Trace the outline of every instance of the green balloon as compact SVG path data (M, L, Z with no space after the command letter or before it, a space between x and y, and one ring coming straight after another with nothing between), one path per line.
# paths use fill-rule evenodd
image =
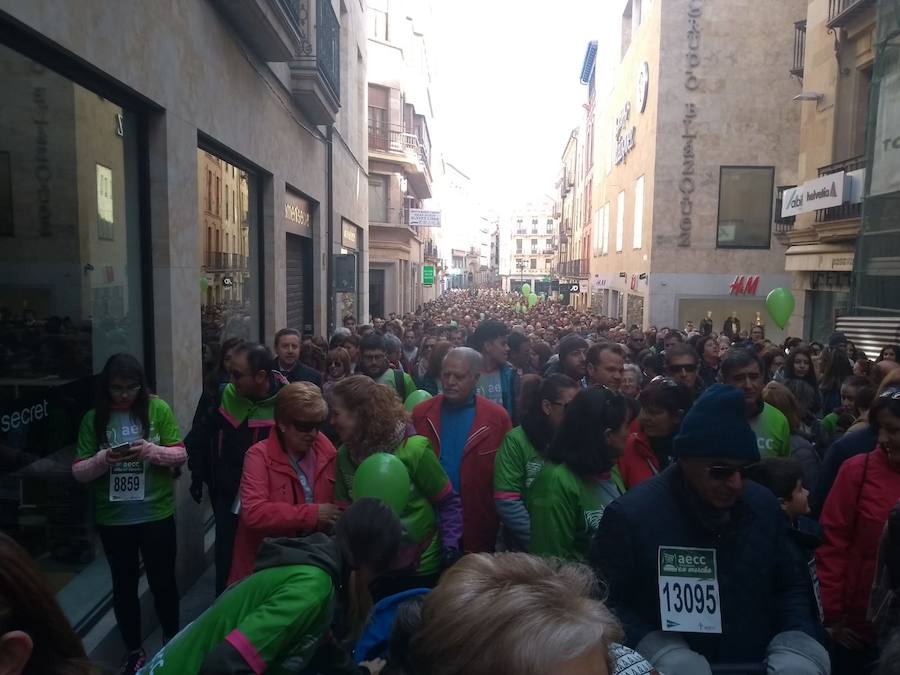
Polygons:
M411 412L421 402L431 399L432 395L428 392L423 390L416 390L410 394L406 399L404 405L407 412Z
M529 307L534 307L537 303L538 299L536 294L532 293L528 296L528 303Z
M766 298L766 307L769 314L778 327L783 329L792 315L795 305L795 300L790 290L785 288L776 288L769 293Z
M521 287L521 291L522 295L528 297L531 293L531 288L530 284L526 283L523 283Z
M353 482L353 500L369 497L379 499L389 506L399 516L404 510L409 500L410 484L410 479L408 471L402 461L392 454L386 453L376 453L369 457L360 464L356 471Z

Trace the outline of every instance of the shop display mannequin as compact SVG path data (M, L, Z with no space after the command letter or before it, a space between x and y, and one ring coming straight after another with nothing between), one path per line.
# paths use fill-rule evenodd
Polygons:
M723 326L722 333L732 339L736 336L740 334L741 328L741 324L740 320L737 316L737 312L733 311L731 315L725 319Z
M700 321L699 330L701 336L706 336L710 335L713 329L712 312L707 310L706 317Z

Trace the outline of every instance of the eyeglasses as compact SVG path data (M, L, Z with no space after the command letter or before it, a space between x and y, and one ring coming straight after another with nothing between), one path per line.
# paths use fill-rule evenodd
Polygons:
M671 374L677 374L683 372L687 373L691 373L696 372L698 367L697 364L682 364L678 365L671 365L667 366L667 371Z
M667 389L677 389L681 386L676 381L671 378L659 375L650 380L650 384L657 384Z
M308 433L318 431L324 422L320 421L309 422L297 420L292 420L291 425L297 433Z
M340 362L330 362L329 364L328 362L328 367L343 367L343 364Z
M745 478L749 472L756 465L755 463L741 466L719 465L714 465L707 467L708 474L713 480L722 481L728 480L736 473L740 474L742 478Z
M138 384L128 386L124 387L118 386L110 386L109 389L110 394L114 396L133 395L140 391L142 389L142 385Z

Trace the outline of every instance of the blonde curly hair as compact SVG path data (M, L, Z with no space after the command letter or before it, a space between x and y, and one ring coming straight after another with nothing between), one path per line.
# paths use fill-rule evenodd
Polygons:
M393 439L399 421L408 421L408 416L401 402L392 388L378 383L365 375L354 375L336 382L333 391L333 397L346 409L352 411L356 418L356 424L352 439L342 439L351 450L361 449L363 444L369 447L375 447L387 444Z

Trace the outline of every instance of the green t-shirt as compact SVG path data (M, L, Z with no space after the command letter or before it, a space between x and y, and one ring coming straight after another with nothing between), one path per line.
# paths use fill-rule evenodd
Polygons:
M762 413L758 417L751 421L750 425L757 437L758 448L761 458L778 457L790 457L791 452L789 423L784 415L776 408L765 402Z
M94 501L96 522L101 525L116 526L158 521L174 514L173 476L170 469L140 460L110 466L108 472L91 482L90 487ZM149 405L149 418L150 428L147 440L157 445L172 446L181 444L182 440L172 411L162 399L151 397ZM107 429L107 438L110 446L133 442L143 437L143 430L139 422L131 417L128 412L112 411ZM99 452L99 444L94 432L95 411L91 410L83 417L80 427L75 459L87 459Z
M138 672L142 675L184 675L198 673L209 653L226 639L250 665L264 666L267 673L301 673L315 652L332 619L335 591L332 579L324 569L310 565L287 565L257 572L228 590L198 618L183 629Z
M625 492L624 486L616 473L612 473L609 479L587 482L576 476L564 465L547 461L531 488L526 505L531 516L531 532L530 553L580 561L585 559L589 543L600 522L605 507Z
M411 436L401 443L392 453L407 467L410 478L410 493L407 505L400 517L405 531L403 548L407 553L424 547L416 570L418 574L431 574L439 570L441 544L437 526L438 517L433 502L444 496L451 489L449 480L427 438L420 436ZM335 501L348 503L353 501L352 487L357 466L353 461L346 446L342 445L337 454L335 486Z
M375 379L376 382L387 386L393 391L404 401L412 393L417 390L415 383L410 375L404 372L402 373L403 383L403 387L405 391L405 395L401 397L396 387L395 373L394 369L388 368L379 378Z
M544 465L544 459L537 451L531 443L521 426L517 426L507 433L499 448L495 460L494 485L495 495L505 494L510 496L517 495L520 500L525 500L528 492Z

